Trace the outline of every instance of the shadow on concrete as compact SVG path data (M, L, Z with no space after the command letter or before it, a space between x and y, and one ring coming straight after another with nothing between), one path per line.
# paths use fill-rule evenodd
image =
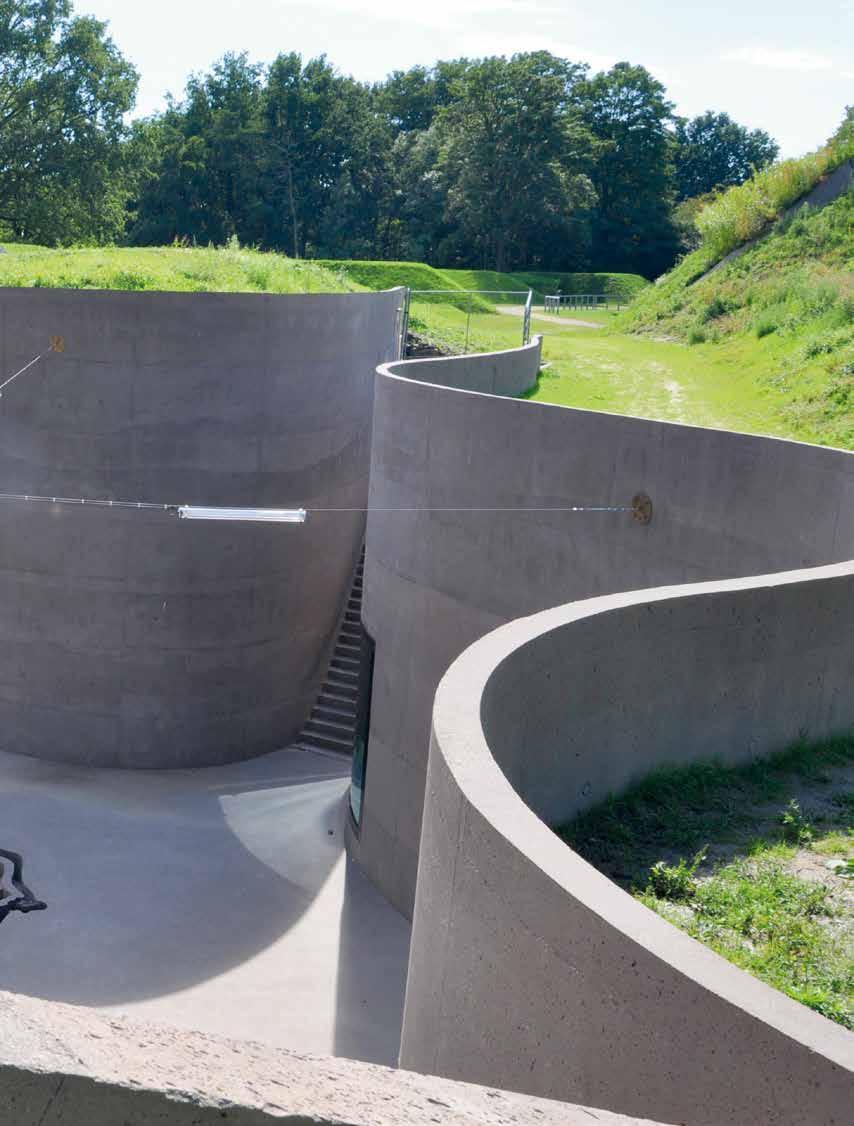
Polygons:
M334 1055L370 1062L396 1066L399 1054L411 927L408 921L389 904L354 862L348 858L345 893L341 918L334 1046Z
M339 809L348 771L346 763L290 750L233 767L191 772L136 774L62 767L0 754L0 835L26 856L28 876L50 907L47 913L6 924L0 934L0 987L51 1000L90 1005L109 1005L162 996L213 978L252 958L277 940L304 916L343 854Z

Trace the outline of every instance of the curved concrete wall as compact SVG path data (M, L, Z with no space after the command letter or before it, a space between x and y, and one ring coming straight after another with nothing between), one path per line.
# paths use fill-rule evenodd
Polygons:
M438 386L439 381L463 386L470 369L457 359L393 364L380 370L376 391L370 505L365 573L364 620L377 645L367 774L361 831L351 849L375 882L400 909L411 914L415 890L432 705L437 685L450 664L470 643L505 622L561 603L616 591L801 568L854 558L854 455L785 441L579 410ZM656 509L652 524L640 527L628 514L547 511L573 505L627 505L639 491L651 495ZM514 368L526 361L523 349L490 359ZM519 509L524 511L443 512L452 508Z
M316 514L305 527L186 524L166 515L2 503L0 518L0 748L56 760L134 768L211 764L258 755L286 744L296 735L314 699L363 533L361 514ZM292 296L0 290L0 371L12 372L44 349L53 335L65 337L65 353L51 355L5 393L0 403L0 492L195 504L362 508L366 505L375 366L394 355L400 293Z
M549 829L663 764L678 764L715 754L735 763L790 744L806 729L818 738L854 728L854 563L820 570L604 597L519 620L482 639L461 656L441 683L436 700L401 1057L403 1067L595 1105L695 1126L746 1125L829 1126L847 1121L854 1101L854 1036L742 972L643 907L571 851Z

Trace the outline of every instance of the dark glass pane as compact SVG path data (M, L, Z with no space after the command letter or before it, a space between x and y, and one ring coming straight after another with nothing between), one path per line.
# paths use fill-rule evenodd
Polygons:
M367 766L374 665L375 659L375 644L372 638L363 630L357 711L350 803L352 815L357 826L361 824Z

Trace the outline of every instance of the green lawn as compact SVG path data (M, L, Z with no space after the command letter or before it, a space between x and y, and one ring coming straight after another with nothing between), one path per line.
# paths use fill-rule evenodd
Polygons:
M343 274L327 270L313 263L292 260L280 255L228 247L219 249L170 247L156 248L107 248L58 250L7 243L0 258L0 286L127 290L300 293L307 292L347 292L360 288Z
M608 331L615 315L598 311L579 311L578 318L603 324L603 328L572 327L568 317L535 316L534 331L544 333L544 360L549 364L530 398L538 401L684 423L816 440L820 437L807 426L798 426L788 413L790 403L784 383L775 383L775 374L784 369L783 340L741 338L726 345L687 345ZM450 307L414 305L413 329L441 346L461 351L465 337L466 315ZM486 351L519 346L521 335L521 319L503 314L475 314L471 319L470 350Z
M844 739L814 747L802 747L735 769L715 762L659 771L625 793L587 811L558 832L571 847L650 908L747 971L844 1026L854 1028L854 799L854 739Z

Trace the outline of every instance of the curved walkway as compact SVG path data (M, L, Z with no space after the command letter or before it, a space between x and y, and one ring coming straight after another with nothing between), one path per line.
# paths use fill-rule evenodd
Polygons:
M0 962L3 989L48 1000L68 1002L178 1027L387 1064L397 1060L410 927L345 857L343 823L349 763L339 757L288 750L238 765L203 770L138 773L59 766L1 753L2 837L25 855L29 880L50 906L46 914L7 921L3 928Z

